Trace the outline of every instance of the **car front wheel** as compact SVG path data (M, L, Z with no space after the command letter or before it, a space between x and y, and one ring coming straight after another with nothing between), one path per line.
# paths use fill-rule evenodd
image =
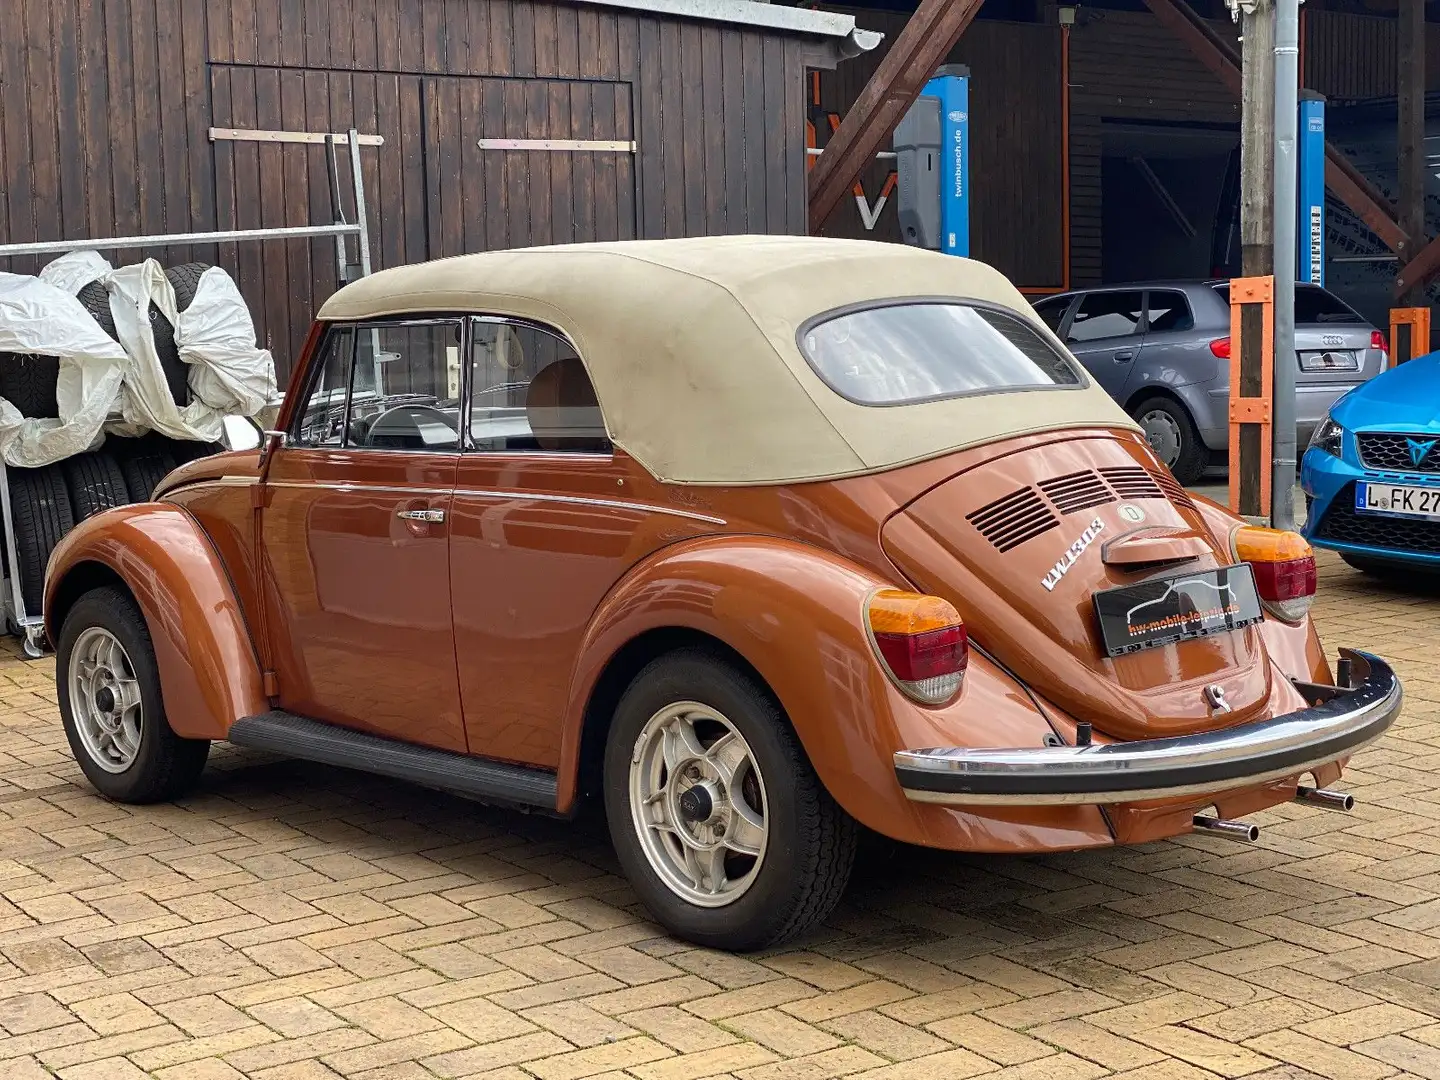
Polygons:
M1154 453L1172 472L1181 484L1190 485L1200 479L1208 462L1208 453L1191 418L1185 408L1169 397L1153 396L1143 400L1132 409L1131 414L1142 429Z
M763 948L799 934L824 919L841 899L855 858L857 826L832 799L815 774L781 710L752 678L720 657L701 650L683 650L655 660L636 677L619 704L608 735L605 759L605 806L611 834L619 859L637 893L656 919L673 934L704 946L739 951Z
M75 759L91 784L104 795L121 802L141 804L173 799L194 785L204 767L210 742L176 736L166 719L152 642L142 614L132 598L120 589L106 586L83 595L66 615L56 648L57 691L64 728Z

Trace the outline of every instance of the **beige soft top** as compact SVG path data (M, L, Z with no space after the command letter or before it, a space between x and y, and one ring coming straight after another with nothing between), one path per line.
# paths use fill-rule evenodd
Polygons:
M797 331L808 319L839 307L889 298L952 297L989 301L1024 315L1052 344L1064 349L1013 285L996 270L977 262L890 243L782 236L733 236L557 246L474 254L380 271L338 290L318 312L324 320L354 320L422 312L465 312L522 317L555 326L569 336L589 370L610 438L662 481L707 484L762 484L824 479L878 471L1022 433L1097 426L1139 429L1093 380L1080 389L1005 392L886 407L859 405L837 394L816 374L797 347Z

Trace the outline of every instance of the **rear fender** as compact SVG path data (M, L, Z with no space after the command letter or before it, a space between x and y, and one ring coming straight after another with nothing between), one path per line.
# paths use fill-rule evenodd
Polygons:
M637 566L607 597L592 620L574 672L561 747L557 809L568 813L575 801L588 704L607 665L630 642L649 631L678 628L709 636L739 654L768 685L787 715L823 785L850 815L877 832L912 843L977 850L1020 850L1042 833L1054 847L1088 847L1112 842L1095 808L1007 811L983 818L906 799L895 777L893 755L897 749L949 745L1039 746L1051 729L1022 688L982 656L973 653L961 699L942 709L923 708L902 695L879 667L864 627L863 606L872 589L896 585L827 551L786 540L760 537L712 537L673 545Z
M66 613L86 590L118 577L134 596L146 620L158 665L167 718L176 733L187 738L224 739L233 721L269 709L252 640L224 567L207 536L191 516L180 508L163 502L123 506L88 518L65 536L50 557L45 594L46 632L51 643L57 642Z

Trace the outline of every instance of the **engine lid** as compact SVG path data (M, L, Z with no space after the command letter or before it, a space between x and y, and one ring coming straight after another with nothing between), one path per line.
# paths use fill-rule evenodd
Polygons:
M965 470L919 496L886 522L880 538L889 558L916 586L951 600L965 619L972 638L1048 699L1115 738L1136 740L1221 728L1263 716L1270 702L1270 666L1257 625L1110 657L1105 650L1094 605L1096 592L1156 579L1184 575L1231 564L1229 552L1217 548L1197 509L1182 487L1138 445L1108 436L1068 439L1007 454Z

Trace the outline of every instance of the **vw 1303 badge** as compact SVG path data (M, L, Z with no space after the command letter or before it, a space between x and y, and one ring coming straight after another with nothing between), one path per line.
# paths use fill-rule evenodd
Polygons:
M1042 583L1047 591L1052 591L1075 564L1079 558L1101 533L1106 525L1097 516L1044 577Z

